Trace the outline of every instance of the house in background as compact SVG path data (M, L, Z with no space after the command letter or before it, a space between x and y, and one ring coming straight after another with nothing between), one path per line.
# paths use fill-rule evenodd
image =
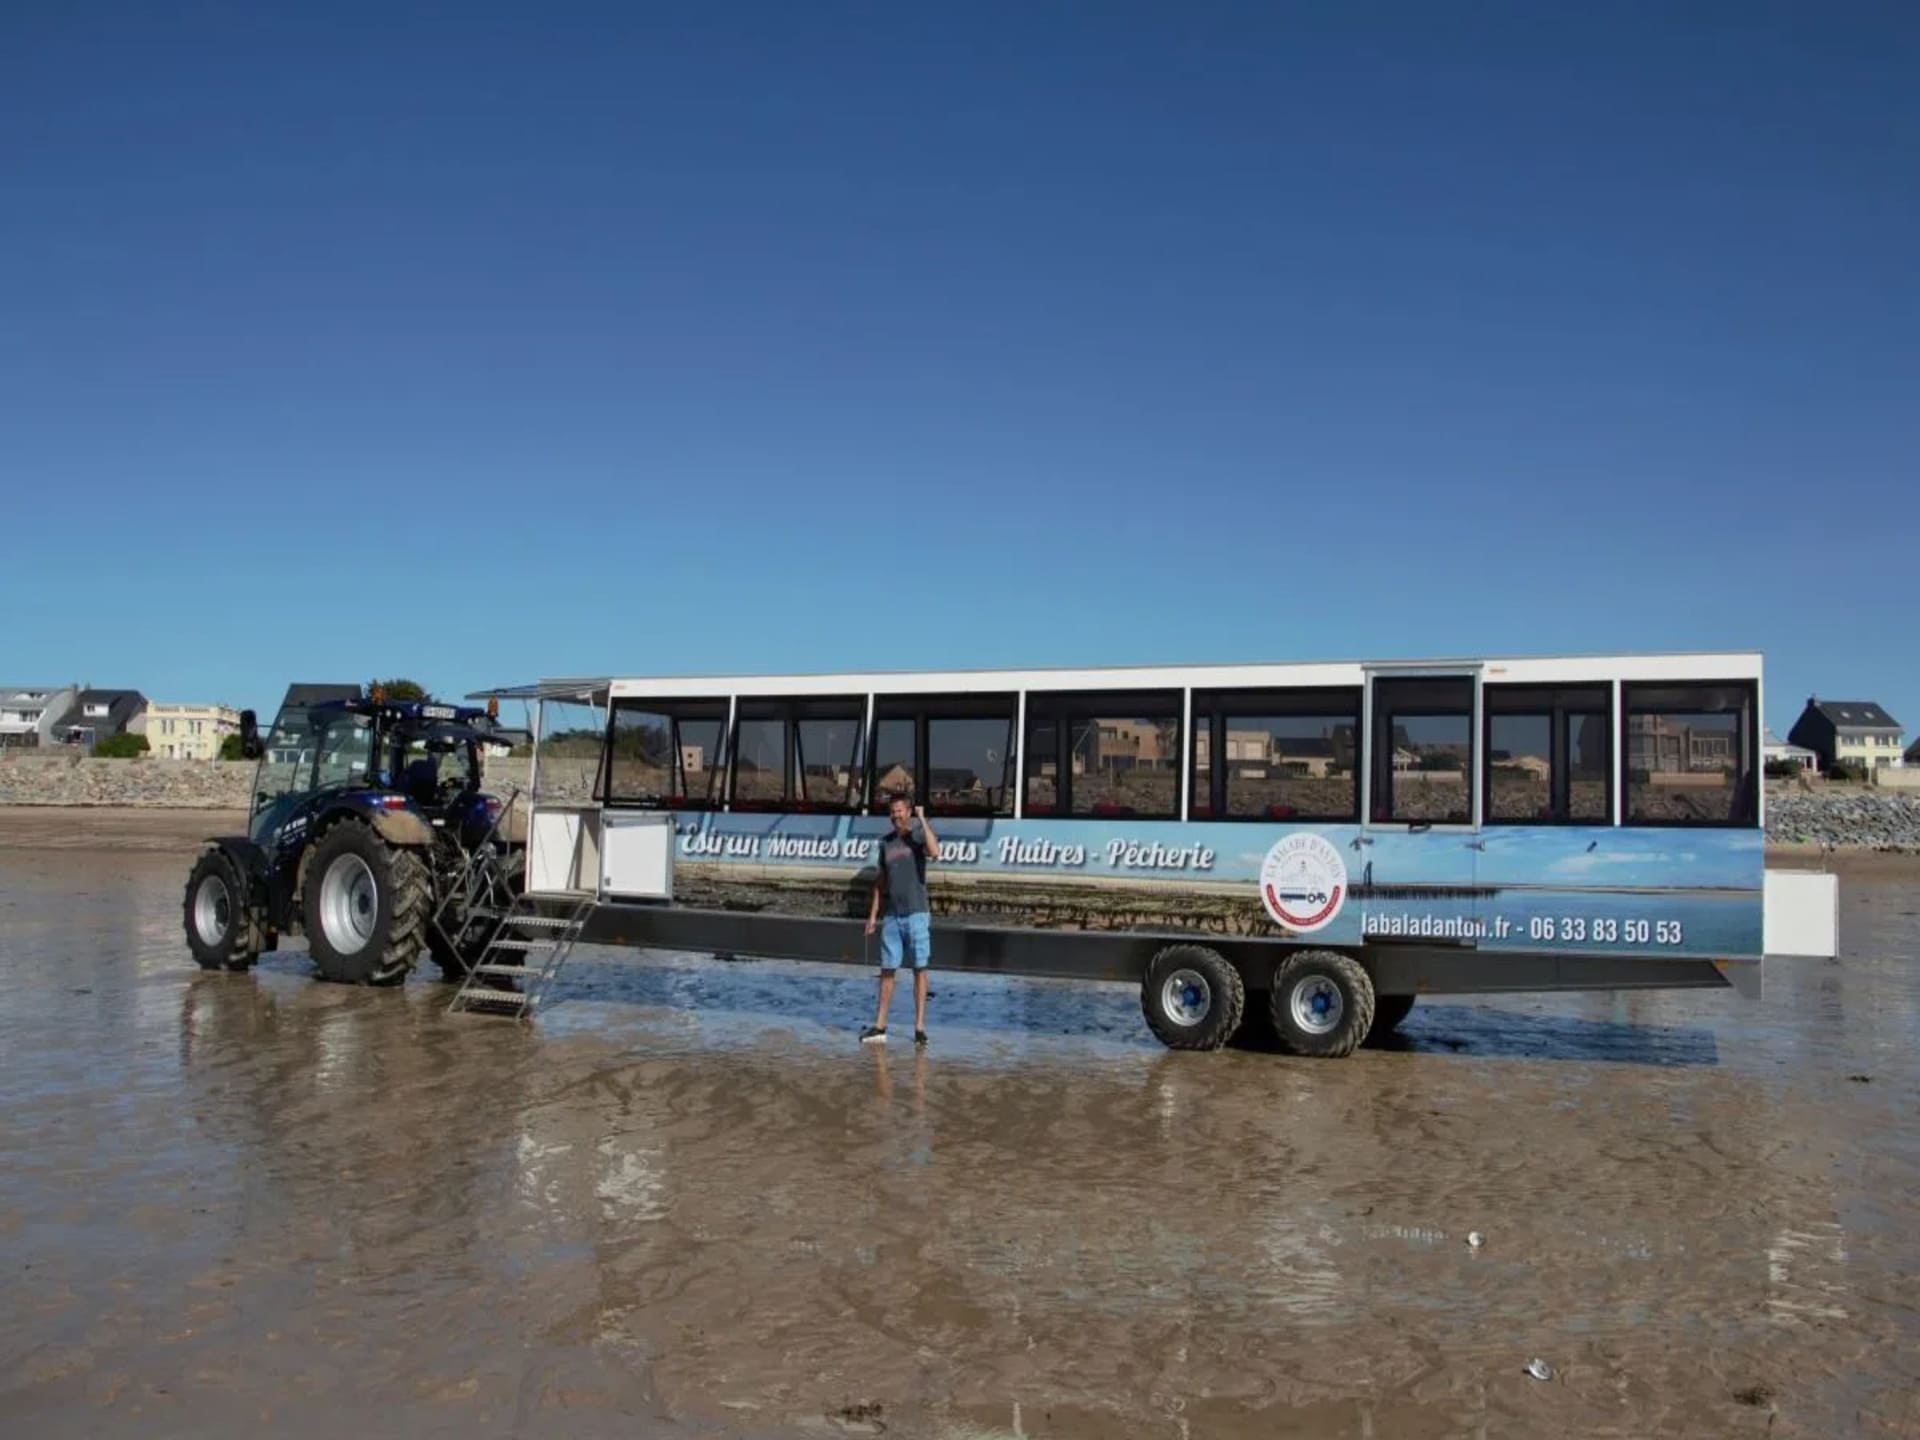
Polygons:
M0 747L35 747L49 744L55 726L73 705L78 692L78 686L69 684L64 686L0 686Z
M80 690L66 712L54 725L51 738L53 743L90 747L111 736L123 733L144 733L145 698L139 691L84 688Z
M1855 762L1870 771L1877 768L1900 768L1903 764L1902 749L1903 727L1876 702L1822 700L1810 696L1804 710L1790 731L1788 741L1818 754L1822 771L1829 771L1837 761Z
M158 757L203 760L217 759L224 738L239 732L239 712L231 706L155 703L147 704L145 726L151 754Z
M1819 756L1812 750L1802 746L1781 741L1769 728L1764 731L1763 758L1768 764L1782 761L1791 763L1805 771L1814 771L1818 769Z

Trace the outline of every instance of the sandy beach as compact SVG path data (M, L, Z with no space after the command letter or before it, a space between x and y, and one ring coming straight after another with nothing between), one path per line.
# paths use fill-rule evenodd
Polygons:
M851 1038L872 998L867 976L807 965L594 951L569 968L558 1004L530 1027L446 1013L447 988L422 976L389 993L316 984L297 949L237 976L198 972L180 943L179 888L196 841L235 816L0 813L0 940L12 998L0 1017L0 1234L14 1278L0 1300L0 1430L37 1437L225 1434L1072 1437L1656 1434L1899 1436L1920 1427L1920 1137L1911 1121L1920 1092L1920 894L1905 863L1868 858L1844 870L1841 962L1775 963L1760 1003L1726 992L1540 996L1419 1006L1396 1047L1332 1063L1164 1052L1145 1035L1133 988L937 975L929 1052L861 1050Z

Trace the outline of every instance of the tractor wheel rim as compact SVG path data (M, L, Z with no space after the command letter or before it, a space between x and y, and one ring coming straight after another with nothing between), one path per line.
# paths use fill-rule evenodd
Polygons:
M322 880L320 902L321 921L328 942L340 955L355 954L365 947L373 936L378 914L378 886L370 867L358 855L342 854L330 864Z
M1163 984L1162 995L1163 1010L1173 1023L1186 1027L1197 1025L1207 1017L1213 1007L1211 986L1204 976L1192 969L1179 969L1169 976Z
M1316 975L1307 977L1296 983L1292 989L1289 999L1292 1020L1301 1030L1317 1035L1330 1033L1339 1027L1344 1013L1344 1000L1339 988L1329 977Z
M225 940L232 921L232 895L226 883L219 875L209 874L202 879L195 891L193 912L195 929L200 941L209 946L217 946Z

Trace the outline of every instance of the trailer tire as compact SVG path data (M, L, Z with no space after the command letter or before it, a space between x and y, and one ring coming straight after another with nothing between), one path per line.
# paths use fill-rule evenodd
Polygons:
M1270 998L1272 1021L1281 1047L1288 1053L1304 1057L1335 1058L1347 1056L1365 1040L1374 1024L1376 998L1370 977L1356 960L1339 952L1310 950L1296 954L1277 966Z
M183 917L189 949L202 969L237 972L251 968L261 948L255 918L249 898L250 889L244 869L224 850L216 846L203 851L189 875L184 894Z
M411 849L387 845L368 825L350 819L335 825L315 845L305 871L303 915L310 950L320 977L338 983L385 986L402 983L423 947L431 901L427 867Z
M1215 1050L1224 1047L1239 1029L1246 1009L1244 983L1237 969L1216 951L1203 946L1182 944L1161 949L1151 960L1142 983L1142 1009L1149 1028L1162 1043L1172 1049Z
M1365 1043L1371 1045L1381 1044L1398 1029L1414 1008L1418 997L1411 994L1376 995L1374 1018Z

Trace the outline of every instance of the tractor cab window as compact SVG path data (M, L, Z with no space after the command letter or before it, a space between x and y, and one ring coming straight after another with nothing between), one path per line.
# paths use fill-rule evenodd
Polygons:
M364 716L342 713L328 717L316 737L316 755L313 788L318 789L362 783L371 755L373 734L370 720Z
M314 731L308 710L302 707L284 709L276 719L265 745L256 783L255 807L258 811L285 794L305 791L314 758Z

